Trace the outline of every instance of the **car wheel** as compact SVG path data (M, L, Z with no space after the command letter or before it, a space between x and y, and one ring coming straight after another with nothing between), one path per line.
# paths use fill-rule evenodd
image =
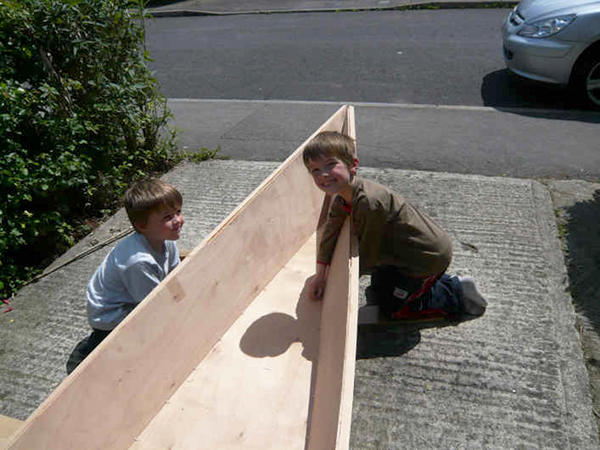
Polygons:
M585 106L596 109L600 109L600 50L583 57L578 63L574 73L573 86L576 95Z

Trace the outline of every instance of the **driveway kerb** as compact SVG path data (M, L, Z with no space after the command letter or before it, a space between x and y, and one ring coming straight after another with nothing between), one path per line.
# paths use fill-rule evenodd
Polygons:
M346 2L330 7L316 7L304 8L300 7L282 8L249 9L229 10L214 10L198 8L191 8L187 5L194 2L182 2L182 6L178 8L160 6L147 8L147 12L156 17L217 16L259 14L278 14L301 13L330 12L382 11L417 9L457 9L503 7L509 8L519 3L515 1L455 1L449 0L440 2L420 1L411 1L389 2L387 6L382 6L380 2L360 2L349 6ZM325 1L322 3L331 3Z

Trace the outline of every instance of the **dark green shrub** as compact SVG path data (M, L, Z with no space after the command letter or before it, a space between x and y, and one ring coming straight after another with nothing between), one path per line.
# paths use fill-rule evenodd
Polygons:
M114 206L121 193L135 178L167 169L174 136L165 127L170 114L147 67L148 56L144 46L144 31L140 4L125 0L3 0L0 4L0 295L6 296L44 263L44 259L55 255L72 244L73 235L81 230L82 219Z

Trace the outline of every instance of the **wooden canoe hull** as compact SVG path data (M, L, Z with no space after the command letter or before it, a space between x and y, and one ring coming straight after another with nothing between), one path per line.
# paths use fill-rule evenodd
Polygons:
M264 448L347 448L350 424L356 336L358 261L347 223L338 243L323 303L309 303L303 288L307 277L314 273L315 231L323 215L324 195L315 187L301 160L302 145L199 245L34 412L8 444L10 449L73 448ZM316 131L335 130L355 135L353 108L344 106ZM286 445L275 447L275 436L283 436ZM283 344L280 354L272 348ZM208 439L209 432L217 441Z

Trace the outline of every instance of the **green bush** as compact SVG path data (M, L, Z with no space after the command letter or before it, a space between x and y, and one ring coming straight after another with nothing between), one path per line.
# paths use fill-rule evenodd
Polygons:
M166 103L147 67L148 55L144 47L144 31L141 4L124 0L2 0L0 8L0 296L7 296L51 257L67 248L81 229L83 219L115 205L125 188L136 178L168 169L174 134L166 128L169 115Z

